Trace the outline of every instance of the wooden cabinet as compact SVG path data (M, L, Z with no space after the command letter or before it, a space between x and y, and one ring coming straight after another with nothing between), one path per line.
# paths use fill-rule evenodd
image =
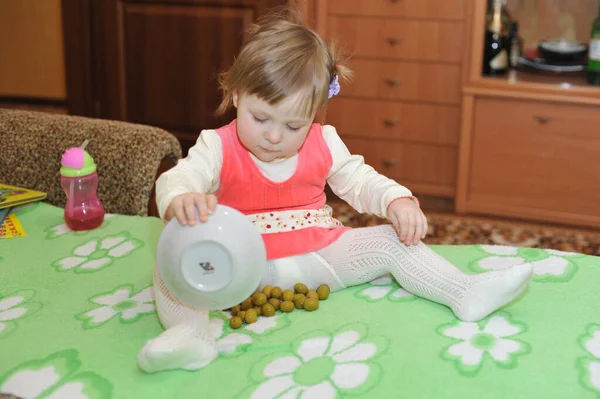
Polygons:
M234 112L217 119L215 111L221 99L217 78L219 73L230 66L243 43L245 31L254 20L270 8L287 2L274 0L224 0L218 1L196 0L106 0L99 1L82 0L65 0L65 7L78 8L90 18L88 35L91 45L86 56L89 72L87 101L92 102L85 113L91 116L142 123L162 127L178 136L185 152L195 141L201 129L220 127L234 118Z
M325 122L335 126L351 151L364 155L367 162L380 172L407 186L415 193L453 197L455 193L462 81L463 71L466 0L330 0L320 4L317 29L329 39L337 41L344 50L351 54L349 65L356 75L353 82L342 86L340 95L330 101Z
M544 222L600 227L600 132L600 88L587 85L584 75L551 75L520 70L512 71L504 78L490 78L481 76L481 61L483 45L483 32L486 0L473 0L473 31L471 35L471 61L467 81L463 89L458 181L456 199L456 210L461 213L474 213L528 219Z

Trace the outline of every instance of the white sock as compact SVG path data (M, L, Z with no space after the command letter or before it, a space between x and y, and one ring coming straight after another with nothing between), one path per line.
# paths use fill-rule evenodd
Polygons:
M265 285L278 286L283 289L292 289L296 283L303 283L310 289L317 289L320 284L327 284L332 292L346 288L337 276L335 272L321 256L316 253L307 253L273 260L267 262L267 269L261 281L259 288L262 289Z
M182 304L173 298L155 269L154 274L154 286L157 312L160 320L166 331L156 338L151 340L143 347L138 356L139 367L144 371L150 373L159 371L179 369L197 370L211 363L219 355L215 339L210 332L209 323L209 312L205 310L193 309Z
M421 242L415 246L406 246L401 242L392 226L384 225L350 230L346 232L335 242L318 252L333 268L342 282L347 286L357 285L371 281L390 272L404 289L416 295L450 307L456 316L463 321L478 321L513 300L525 290L532 276L532 264L516 265L509 269L472 275L467 275Z

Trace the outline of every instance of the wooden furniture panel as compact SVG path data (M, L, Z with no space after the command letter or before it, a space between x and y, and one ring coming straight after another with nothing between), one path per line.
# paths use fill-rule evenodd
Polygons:
M345 138L345 142L351 152L363 155L366 163L372 166L379 172L391 178L408 187L413 191L428 194L450 195L454 192L456 161L456 151L452 148L441 146L434 146L418 144L392 142L383 140Z
M43 1L29 0L2 0L0 4L0 96L65 101L66 95L65 70L63 36L60 0L47 0Z
M385 101L371 101L339 97L331 101L328 106L326 118L326 123L333 125L341 136L348 137L368 137L443 145L456 145L458 141L458 136L460 121L460 111L459 107Z
M356 78L352 84L346 85L342 88L341 95L379 99L409 100L447 104L460 104L460 65L387 61L376 61L360 59L356 59L350 62L350 67L354 70Z
M124 108L122 112L127 120L176 129L200 130L209 127L218 127L220 121L214 117L215 106L221 99L217 84L217 74L232 64L233 56L241 48L243 37L242 32L250 25L254 17L252 9L196 6L192 7L155 5L141 5L124 3L122 10L122 46L124 83ZM177 99L177 101L165 101L165 99Z
M500 214L600 226L600 211L598 207L600 200L600 170L597 163L600 158L600 137L597 127L600 123L600 115L595 107L564 105L549 103L486 98L476 100L473 133L471 161L467 200L468 209Z
M328 21L328 30L331 37L338 39L347 51L352 53L354 57L376 57L386 59L392 59L432 61L459 63L463 56L463 23L452 21L435 21L383 18L367 18L340 16L331 16Z
M330 14L347 15L378 16L396 16L416 18L448 19L459 20L464 19L464 5L466 0L327 0L329 6L328 10Z
M287 4L286 0L126 0L80 0L63 0L63 15L69 17L68 31L72 35L82 31L82 40L69 40L69 59L75 60L84 70L75 82L84 82L86 86L76 92L70 84L69 95L86 102L85 106L78 107L80 112L88 116L136 122L162 127L174 133L180 140L185 156L188 148L196 141L199 130L206 128L215 128L229 122L235 115L234 111L218 119L214 113L221 99L217 81L217 74L230 66L242 45L244 33L250 24L274 6ZM90 23L78 23L87 19Z

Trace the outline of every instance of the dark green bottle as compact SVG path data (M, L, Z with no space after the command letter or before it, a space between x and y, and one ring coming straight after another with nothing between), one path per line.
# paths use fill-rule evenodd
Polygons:
M589 45L588 74L588 82L593 85L600 85L600 12L599 16L594 20L591 31L591 36Z
M486 20L486 29L484 42L483 63L483 75L492 76L504 75L507 71L509 65L508 44L508 32L507 21L503 19L503 0L492 0L489 4Z

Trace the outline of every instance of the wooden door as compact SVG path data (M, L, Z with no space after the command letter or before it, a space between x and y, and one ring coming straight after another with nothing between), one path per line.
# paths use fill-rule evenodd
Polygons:
M270 8L286 2L281 0L112 0L88 1L87 7L77 4L90 18L90 74L88 100L94 103L84 109L97 117L134 122L162 127L177 135L185 152L195 141L200 130L218 127L228 122L235 116L231 113L218 119L214 113L222 97L218 89L218 74L230 66L244 40L245 31L254 20ZM67 5L75 0L62 0Z

